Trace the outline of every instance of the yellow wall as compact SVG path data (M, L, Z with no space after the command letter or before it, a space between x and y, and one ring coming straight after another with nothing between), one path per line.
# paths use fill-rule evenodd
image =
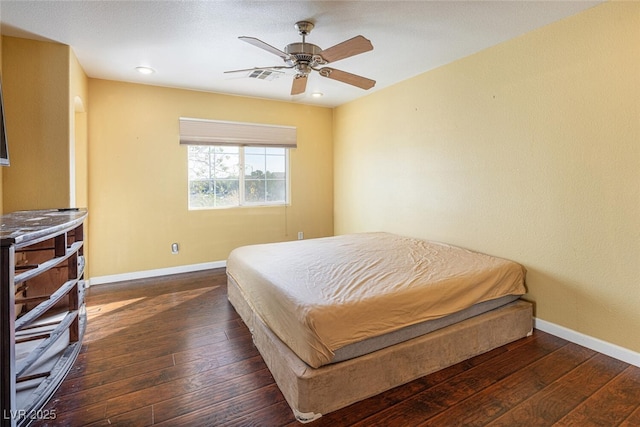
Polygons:
M70 184L70 192L75 196L75 207L88 207L88 142L86 105L88 104L88 79L77 59L72 51L69 60L70 77L69 110L70 136L70 143L72 148L71 157L73 160L72 168L74 180Z
M334 118L335 234L369 230L384 230L447 242L522 262L527 268L528 298L536 302L537 318L640 352L640 161L640 3L617 2L602 5L338 108Z
M69 86L70 90L68 98L69 126L69 147L70 169L67 173L70 187L68 190L70 195L69 206L88 208L88 154L89 147L88 138L88 122L86 108L89 96L88 79L72 50L69 56ZM85 259L84 278L91 278L91 257L89 248L91 237L89 231L91 216L89 215L84 224L84 241L83 254Z
M89 79L90 100L88 109L89 135L89 168L90 248L93 277L225 260L232 248L246 244L296 239L297 231L303 231L306 238L332 235L333 228L332 110L327 108L101 80ZM187 149L179 144L179 116L297 126L299 147L290 151L291 206L189 211L187 196ZM172 255L170 249L171 242L180 243L180 254Z
M10 167L3 169L3 207L5 212L26 209L38 209L64 207L69 206L69 142L70 134L69 115L69 58L71 51L67 45L4 36L2 40L3 78L7 130L9 137Z

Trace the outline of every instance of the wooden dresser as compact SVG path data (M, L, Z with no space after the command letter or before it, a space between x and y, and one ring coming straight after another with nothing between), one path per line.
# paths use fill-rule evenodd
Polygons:
M79 352L86 323L86 313L84 303L84 257L83 253L84 227L87 211L83 209L45 210L15 212L0 217L1 256L0 321L0 338L2 345L0 360L1 379L0 400L1 409L0 418L2 426L24 426L36 419L55 419L55 413L47 413L43 408L68 373Z

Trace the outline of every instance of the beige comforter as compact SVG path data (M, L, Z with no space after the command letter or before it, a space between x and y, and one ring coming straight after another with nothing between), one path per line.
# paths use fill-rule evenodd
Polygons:
M318 367L331 362L335 350L352 343L399 329L405 326L448 315L477 303L507 295L520 295L526 292L524 284L525 268L517 263L448 245L384 233L363 233L316 239L240 247L231 252L227 262L227 272L235 281L254 312L304 361L312 367Z

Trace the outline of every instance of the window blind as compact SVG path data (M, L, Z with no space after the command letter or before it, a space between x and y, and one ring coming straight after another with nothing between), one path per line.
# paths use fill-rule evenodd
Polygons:
M180 125L180 144L195 145L222 145L245 146L262 146L295 148L298 144L296 127L238 122L222 121L182 117L179 119Z

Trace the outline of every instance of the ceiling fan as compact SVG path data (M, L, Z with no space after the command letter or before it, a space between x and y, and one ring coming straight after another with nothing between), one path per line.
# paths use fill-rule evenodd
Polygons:
M225 73L243 72L261 70L294 69L296 73L292 84L291 95L296 95L304 93L306 89L308 75L313 71L317 71L321 76L335 80L367 90L375 85L375 81L364 77L329 67L318 67L372 50L373 46L369 40L359 35L324 50L314 44L306 43L306 38L314 27L313 23L306 21L298 21L295 26L302 38L302 42L291 43L282 50L276 48L254 37L241 36L239 39L276 55L283 59L287 65L267 67L256 67L249 69L226 71Z

